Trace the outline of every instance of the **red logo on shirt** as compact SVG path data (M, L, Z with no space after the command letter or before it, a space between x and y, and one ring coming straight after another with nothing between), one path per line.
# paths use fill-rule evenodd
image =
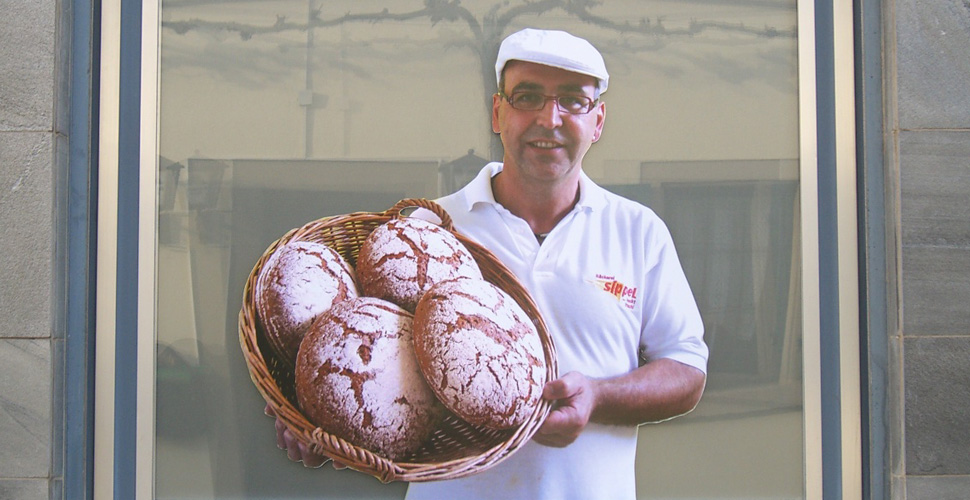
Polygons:
M637 288L628 286L619 281L613 276L597 274L593 282L602 288L602 290L612 295L626 307L631 310L635 307L637 299Z

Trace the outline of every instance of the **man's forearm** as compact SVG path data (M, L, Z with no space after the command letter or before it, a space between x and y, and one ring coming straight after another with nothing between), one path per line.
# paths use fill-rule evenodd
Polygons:
M638 425L644 423L663 421L689 412L696 406L704 390L706 379L705 374L696 368L668 359L658 359L640 367L624 375L606 379L593 379L594 406L590 420L600 423L616 425Z
M634 425L665 420L688 412L696 406L704 389L706 375L699 370L672 360L660 359L649 363L621 376L607 379L592 379L578 372L570 372L545 385L542 396L554 404L553 410L533 438L539 443L548 446L560 447L567 446L577 439L590 421L614 425Z

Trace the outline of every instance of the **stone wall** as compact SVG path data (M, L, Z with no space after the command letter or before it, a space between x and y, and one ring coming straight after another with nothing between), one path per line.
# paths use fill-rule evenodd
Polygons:
M901 369L903 394L902 415L904 438L894 497L912 500L936 500L965 499L970 489L970 382L970 192L970 0L895 0L886 38L888 88L895 89L895 95L890 94L887 131L890 135L890 170L898 173L900 218L901 294Z
M3 0L0 9L0 257L0 410L0 499L46 499L58 494L60 482L52 451L53 428L63 429L63 421L52 427L54 391L52 364L56 341L54 291L56 276L52 270L54 261L56 153L65 138L58 128L64 122L58 114L58 100L67 97L56 83L63 75L57 68L65 60L58 55L58 0Z

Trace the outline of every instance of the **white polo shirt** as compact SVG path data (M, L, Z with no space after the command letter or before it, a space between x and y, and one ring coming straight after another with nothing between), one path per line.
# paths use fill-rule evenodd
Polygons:
M453 219L456 230L486 247L506 264L532 296L543 315L556 346L561 375L573 370L595 378L621 375L639 367L639 359L670 358L706 372L708 349L703 340L703 325L667 227L651 209L606 191L581 174L579 201L539 245L528 223L497 204L491 190L490 178L501 171L502 163L490 163L463 189L437 201ZM407 500L474 499L536 499L619 500L636 498L634 466L637 430L635 426L612 426L590 423L575 442L564 448L550 448L530 442L506 460L484 472L455 480L410 484Z

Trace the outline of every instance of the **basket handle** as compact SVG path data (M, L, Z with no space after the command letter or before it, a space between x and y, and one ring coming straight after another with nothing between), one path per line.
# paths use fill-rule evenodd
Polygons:
M407 198L398 202L392 207L383 213L387 216L400 217L402 211L408 208L422 208L432 211L441 221L441 226L449 231L454 231L452 219L445 209L434 201L422 198Z

